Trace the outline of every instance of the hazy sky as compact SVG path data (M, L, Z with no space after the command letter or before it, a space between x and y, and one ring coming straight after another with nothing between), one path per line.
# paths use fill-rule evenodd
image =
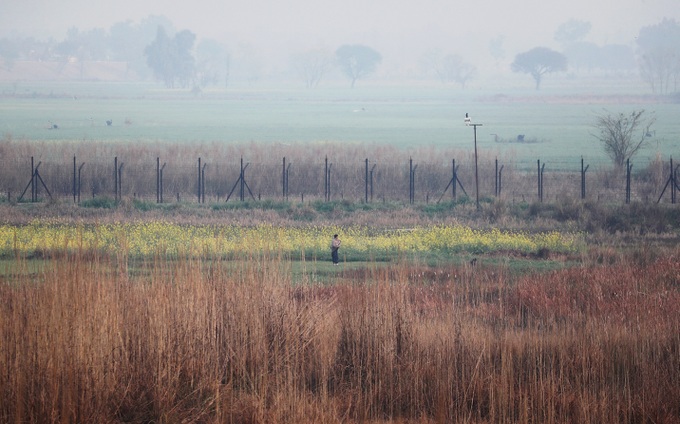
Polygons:
M83 31L97 27L108 29L113 23L126 20L137 22L151 14L167 16L178 29L190 29L200 38L213 38L225 42L246 43L255 47L279 52L287 46L292 50L323 46L334 49L340 44L361 42L373 46L379 51L397 53L417 46L430 46L465 56L482 49L487 53L490 38L503 35L508 58L512 58L517 52L541 45L557 48L553 36L557 27L571 18L591 22L592 29L586 40L599 44L612 43L631 44L641 27L658 23L665 17L680 20L680 0L457 0L225 0L2 0L0 7L0 36L17 35L33 35L39 38L53 37L58 40L63 39L68 28L74 26Z

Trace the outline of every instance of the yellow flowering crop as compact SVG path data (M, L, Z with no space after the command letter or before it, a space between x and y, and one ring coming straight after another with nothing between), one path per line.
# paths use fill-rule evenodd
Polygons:
M317 254L327 254L333 233L340 234L343 252L364 256L371 253L388 254L399 252L465 252L480 253L498 251L534 252L544 248L554 251L566 252L577 250L581 242L578 235L555 232L533 234L497 230L478 230L463 226L433 226L399 230L387 230L355 226L347 228L315 226L301 227L286 227L263 225L252 227L200 225L181 225L165 222L76 225L54 224L37 221L25 226L0 225L0 254L7 256L11 254L70 250L91 249L114 253L121 252L138 256L147 256L158 254L224 255L263 251L274 252Z

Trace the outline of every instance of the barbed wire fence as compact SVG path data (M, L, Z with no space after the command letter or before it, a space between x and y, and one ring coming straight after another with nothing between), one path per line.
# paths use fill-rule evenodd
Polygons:
M1 159L0 184L6 202L38 202L48 199L78 203L93 198L132 199L161 203L184 202L207 203L243 201L284 200L293 202L345 200L356 202L398 202L413 204L436 203L478 196L484 199L500 199L507 202L555 202L564 199L584 200L613 203L658 202L676 203L676 194L679 189L678 164L671 158L641 164L629 161L622 169L613 168L609 162L587 160L583 156L561 161L523 160L505 160L501 158L484 158L479 162L475 181L475 161L469 154L457 158L407 157L385 160L359 159L355 161L344 159L336 161L330 156L319 157L315 160L297 160L293 157L251 161L244 157L225 158L208 156L168 161L159 156L152 160L129 156L79 158L75 155L71 157L37 159L33 156L13 160Z

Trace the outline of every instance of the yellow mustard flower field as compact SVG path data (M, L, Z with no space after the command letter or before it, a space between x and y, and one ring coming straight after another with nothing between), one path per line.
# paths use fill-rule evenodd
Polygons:
M36 252L90 250L106 252L124 252L133 256L166 255L188 255L195 256L236 255L257 251L312 255L326 253L332 234L340 234L344 254L357 256L436 252L481 254L500 251L507 252L531 253L546 249L552 252L570 253L578 251L583 245L583 238L580 234L554 231L534 233L514 231L480 230L460 225L440 225L401 229L378 229L363 227L306 226L302 227L259 225L253 227L204 225L182 225L166 222L73 225L35 221L26 226L0 225L0 255L29 254Z

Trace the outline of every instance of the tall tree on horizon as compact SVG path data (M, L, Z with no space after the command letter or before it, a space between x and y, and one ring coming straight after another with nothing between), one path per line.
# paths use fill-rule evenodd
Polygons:
M382 59L382 57L376 50L364 45L343 45L336 50L336 57L338 65L343 73L351 80L351 86L353 89L357 80L365 77L373 72Z
M178 32L172 39L168 36L165 29L159 25L157 32L156 38L153 43L146 47L145 52L147 59L147 63L152 70L157 78L163 80L167 88L174 88L178 83L180 87L186 88L191 82L194 76L195 68L195 60L191 52L196 36L191 31L185 30Z
M520 72L530 74L534 79L536 84L535 86L536 90L540 89L540 85L545 74L561 71L566 71L567 67L567 59L563 54L545 47L537 47L526 52L516 55L515 59L511 65L512 72Z

